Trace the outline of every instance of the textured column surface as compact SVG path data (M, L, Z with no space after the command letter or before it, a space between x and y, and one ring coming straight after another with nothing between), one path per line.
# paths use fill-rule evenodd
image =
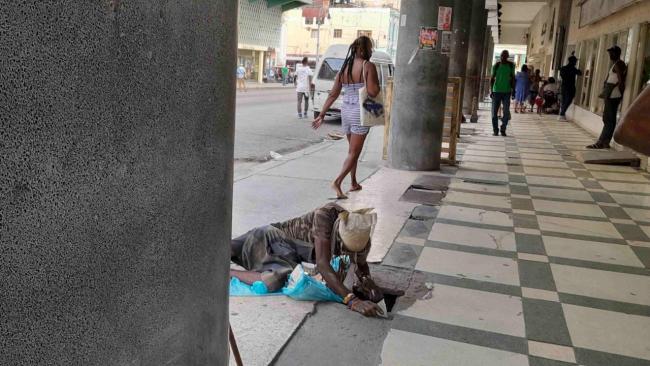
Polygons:
M436 26L439 2L430 0L409 0L401 4L401 18L405 23L399 30L397 53L394 96L391 114L391 127L389 152L391 164L394 168L408 170L437 170L440 166L440 157L449 60L448 56L440 54L439 50L420 50L412 57L419 44L419 32L421 26Z
M454 0L453 5L453 9L452 32L453 30L448 76L453 77L460 77L465 78L467 67L467 59L469 44L469 38L471 22L472 7L469 5L467 0Z
M100 0L24 1L0 0L0 237L0 365L227 365L228 273L231 216L234 121L237 2L229 0L162 1L139 0Z
M467 70L463 105L465 114L471 114L472 101L474 97L478 97L482 64L485 44L484 37L487 26L487 12L485 9L485 0L471 0L472 11L470 35L469 36L469 47L467 61ZM467 2L469 7L469 0Z
M467 63L467 59L469 44L469 37L471 22L472 7L468 5L467 0L454 0L453 9L453 14L452 29L453 33L449 65L448 77L460 77L465 81L466 77ZM460 93L461 103L464 103L463 97L464 91L464 84Z

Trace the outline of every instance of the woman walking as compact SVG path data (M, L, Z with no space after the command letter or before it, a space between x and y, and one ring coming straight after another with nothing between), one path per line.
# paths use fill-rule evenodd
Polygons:
M523 65L520 72L517 73L515 77L516 81L515 90L515 105L514 109L515 113L525 113L526 107L526 103L530 86L530 78L527 65Z
M338 199L346 199L347 197L342 190L341 185L346 176L350 173L351 179L351 187L349 191L357 191L363 189L357 180L356 173L358 160L362 150L369 128L360 125L360 119L361 113L359 101L359 90L365 86L369 97L376 97L380 91L377 71L375 65L369 61L372 55L372 40L364 35L354 41L349 48L348 53L340 71L336 76L334 86L319 115L312 123L313 129L318 129L323 122L326 113L339 96L342 90L344 91L341 109L342 123L343 130L347 137L349 144L349 149L341 171L332 184Z

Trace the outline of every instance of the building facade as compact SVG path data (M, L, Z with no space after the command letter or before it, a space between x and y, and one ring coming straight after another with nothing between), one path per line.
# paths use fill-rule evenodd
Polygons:
M583 75L577 79L577 95L568 115L578 124L595 135L601 132L604 101L598 97L611 65L606 49L617 44L622 50L622 58L628 66L626 89L619 113L623 113L639 94L650 78L650 1L630 0L554 0L549 2L540 10L528 31L528 62L543 70L543 74L549 76L557 76L559 69L573 52L578 59L578 67L583 71ZM647 157L642 157L643 163L647 167Z
M365 35L372 39L377 50L385 51L394 58L396 53L399 24L399 11L391 7L375 7L371 8L351 7L330 7L329 14L320 25L314 18L304 17L301 11L297 10L286 12L284 18L286 60L289 64L306 56L315 63L317 55L322 55L330 45L339 44L351 44L358 36Z
M311 3L311 0L288 1L268 0L247 0L239 2L238 47L237 57L238 63L247 69L247 78L255 80L262 83L269 69L277 65L277 58L281 43L282 23L283 12L292 9Z

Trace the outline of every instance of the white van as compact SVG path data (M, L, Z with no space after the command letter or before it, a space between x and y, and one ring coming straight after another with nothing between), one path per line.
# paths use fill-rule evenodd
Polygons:
M313 80L315 86L313 102L314 119L319 115L325 103L334 84L335 77L340 70L343 64L349 48L349 45L333 45L329 47L316 67ZM379 78L380 85L383 91L387 79L393 77L394 67L393 63L390 57L386 52L380 51L374 51L371 60L376 66ZM340 96L325 115L340 118Z

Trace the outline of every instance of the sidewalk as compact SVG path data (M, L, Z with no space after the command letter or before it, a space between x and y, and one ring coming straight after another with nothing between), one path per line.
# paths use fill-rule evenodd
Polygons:
M303 307L293 323L295 327L274 338L266 359L245 364L264 364L275 358L277 365L489 365L650 365L650 175L629 167L581 164L575 157L593 138L572 123L558 122L551 116L513 115L508 138L495 137L484 110L478 124L463 124L458 168L435 173L400 172L380 167L381 130L374 129L364 156L365 189L345 204L377 204L396 230L390 244L382 244L373 255L384 262L371 268L380 281L408 287L407 295L400 300L390 320L364 318L337 304L318 304L316 313ZM253 224L283 219L310 210L329 196L329 181L344 153L345 144L329 143L295 155L289 162L269 162L267 168L239 176L235 185L236 208L243 188L264 190L249 200L265 200L256 207L284 201L261 219L254 218L252 206L235 214L241 230ZM443 202L437 206L423 206L397 201L406 188L421 175L448 177L451 181ZM295 316L286 306L305 306L281 297L273 311ZM304 171L319 169L316 177L305 177ZM259 322L249 329L265 332ZM239 341L245 358L248 353ZM269 311L258 304L256 310ZM297 330L287 345L283 343ZM300 207L285 204L295 201ZM267 198L270 191L278 197ZM233 321L236 336L238 324Z
M266 83L259 83L256 81L246 81L246 85L247 89L251 90L264 89L282 89L286 88L290 89L295 87L293 83L289 83L284 86L283 86L281 82L277 83L276 82Z
M340 170L348 148L346 140L324 142L259 165L240 167L235 173L233 209L233 238L255 227L299 216L332 200L335 194L329 186ZM372 128L369 134L357 170L358 179L364 187L362 191L349 194L350 199L338 202L348 209L374 207L379 217L378 226L373 235L373 245L368 261L380 262L386 254L406 219L417 204L397 201L401 194L417 175L382 168L383 128ZM230 298L231 323L240 348L245 365L249 366L269 364L309 314L314 311L313 303L297 302L281 296L259 298ZM349 184L349 179L344 182L344 188Z
M475 130L478 135L463 137L461 164L443 204L432 212L431 231L423 233L406 231L400 234L387 260L415 271L409 299L404 299L384 343L381 356L383 365L429 365L434 358L438 365L650 365L650 184L650 175L629 167L581 164L574 156L594 139L572 123L559 122L551 117L514 115L508 138L491 136L491 126L484 114ZM429 282L431 289L422 296L422 282ZM403 252L413 252L412 258L404 261Z

